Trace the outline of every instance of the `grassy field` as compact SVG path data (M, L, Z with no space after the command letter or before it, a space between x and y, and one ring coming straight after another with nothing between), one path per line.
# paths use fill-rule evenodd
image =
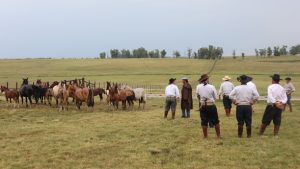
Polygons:
M44 105L33 105L32 109L27 109L22 106L18 109L7 107L3 97L0 98L0 168L35 168L39 169L44 168L62 169L69 168L150 168L191 169L204 168L221 169L225 168L266 169L297 169L300 165L300 131L298 130L300 122L300 102L294 102L294 113L284 112L282 125L279 138L272 137L273 125L267 128L266 137L261 139L257 134L266 102L260 101L255 107L255 112L253 116L253 135L251 139L237 139L237 124L234 113L230 118L226 117L220 102L217 103L221 124L222 140L217 140L213 129L209 129L209 139L203 141L199 120L199 113L194 109L191 119L181 119L178 107L176 120L166 120L162 118L164 101L160 99L149 99L145 110L109 111L107 104L97 102L94 112L80 111L76 110L74 104L67 112L60 112L55 108L50 108ZM23 77L28 77L33 80L39 78L50 81L54 80L71 79L83 76L91 80L101 82L108 80L130 83L153 84L165 85L170 76L179 78L184 75L191 77L194 86L198 77L212 65L212 61L204 61L181 59L132 59L124 60L0 60L0 83L4 85L6 81L14 83ZM275 73L281 73L284 77L288 75L293 78L296 88L300 88L300 57L280 57L268 59L258 59L248 58L244 60L225 59L217 63L215 70L212 74L212 82L218 86L220 82L220 78L226 74L234 77L241 74L249 74L253 76L261 94L265 94L266 87L270 82L269 75ZM193 106L197 107L196 100ZM294 96L300 96L298 92ZM159 153L150 153L154 151Z

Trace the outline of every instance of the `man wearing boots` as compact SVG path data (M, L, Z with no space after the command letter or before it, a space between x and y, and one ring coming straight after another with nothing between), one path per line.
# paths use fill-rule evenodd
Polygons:
M165 92L166 101L165 102L165 107L164 118L167 118L168 113L171 108L172 114L172 119L175 119L175 113L176 111L177 99L181 98L180 97L179 90L177 86L174 83L176 79L175 78L171 78L170 80L169 78L169 85L166 87Z
M215 105L215 101L217 97L217 93L215 88L213 85L209 84L209 77L207 74L203 74L199 80L204 85L200 85L197 89L197 93L200 97L201 106L200 111L201 124L203 132L204 138L207 138L208 136L207 132L208 128L208 123L210 122L214 125L217 137L217 138L221 138L220 132L220 128L218 115L216 106Z
M231 78L229 76L225 76L225 77L221 79L224 81L221 85L219 91L219 98L221 98L222 96L223 101L223 105L225 110L226 116L229 117L231 112L232 104L231 99L229 97L230 92L234 89L234 86L230 81Z
M271 75L272 80L272 84L268 86L268 91L267 104L262 120L262 122L259 134L262 136L266 128L270 123L273 119L274 127L274 136L277 137L278 135L281 122L281 115L287 101L287 96L285 90L279 83L280 79L280 75L276 74L275 73L272 77Z
M247 76L243 75L240 78L241 85L234 88L230 94L229 93L229 98L233 100L233 103L237 106L236 111L236 116L238 123L238 137L241 138L243 133L243 127L245 123L246 125L247 133L247 137L250 138L251 136L252 115L252 106L259 98L259 94L249 86L247 84Z
M192 92L192 88L188 81L188 79L187 77L183 77L182 79L183 85L181 92L181 106L182 114L182 118L190 118L190 110L193 109L193 103Z

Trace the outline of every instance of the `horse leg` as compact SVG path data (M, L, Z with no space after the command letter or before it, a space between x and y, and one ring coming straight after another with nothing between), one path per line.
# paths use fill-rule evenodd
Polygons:
M141 99L139 99L139 104L138 108L140 109Z
M26 108L28 108L27 97L28 96L25 96L26 106Z
M31 97L27 97L29 98L30 107L30 109L32 105L32 101Z

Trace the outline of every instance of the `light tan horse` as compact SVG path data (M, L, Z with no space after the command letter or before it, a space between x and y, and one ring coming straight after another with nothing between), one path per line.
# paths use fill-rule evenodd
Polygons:
M74 87L75 91L74 95L75 97L75 102L78 109L80 110L80 106L81 106L83 102L85 102L87 106L87 111L93 111L94 103L94 99L93 90L91 88L87 88L87 87L82 88L78 87L75 83Z

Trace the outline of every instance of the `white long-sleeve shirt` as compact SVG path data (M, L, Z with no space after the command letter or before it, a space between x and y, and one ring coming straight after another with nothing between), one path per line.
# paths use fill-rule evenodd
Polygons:
M251 81L250 81L246 84L249 86L258 93L258 91L256 85Z
M284 88L279 84L270 84L268 88L268 92L267 103L272 104L276 103L277 102L281 102L285 104L287 101L287 96Z
M228 81L224 81L221 85L219 91L219 95L224 95L229 96L229 95L234 88L234 87L233 83L232 83Z
M180 96L179 90L177 86L173 84L171 84L167 86L165 90L165 96L168 97L175 97L179 98Z
M204 85L203 84L199 84L196 89L196 93L199 97L200 95L200 101L203 102L215 102L215 101L217 98L217 93L216 88L212 85L208 84Z
M249 105L253 103L255 101L259 99L259 95L257 91L253 90L250 86L246 85L241 85L236 87L235 87L229 95L229 98L235 100L238 105Z
M286 84L285 83L284 88L287 94L290 94L294 92L295 90L295 89L294 85L290 82Z

